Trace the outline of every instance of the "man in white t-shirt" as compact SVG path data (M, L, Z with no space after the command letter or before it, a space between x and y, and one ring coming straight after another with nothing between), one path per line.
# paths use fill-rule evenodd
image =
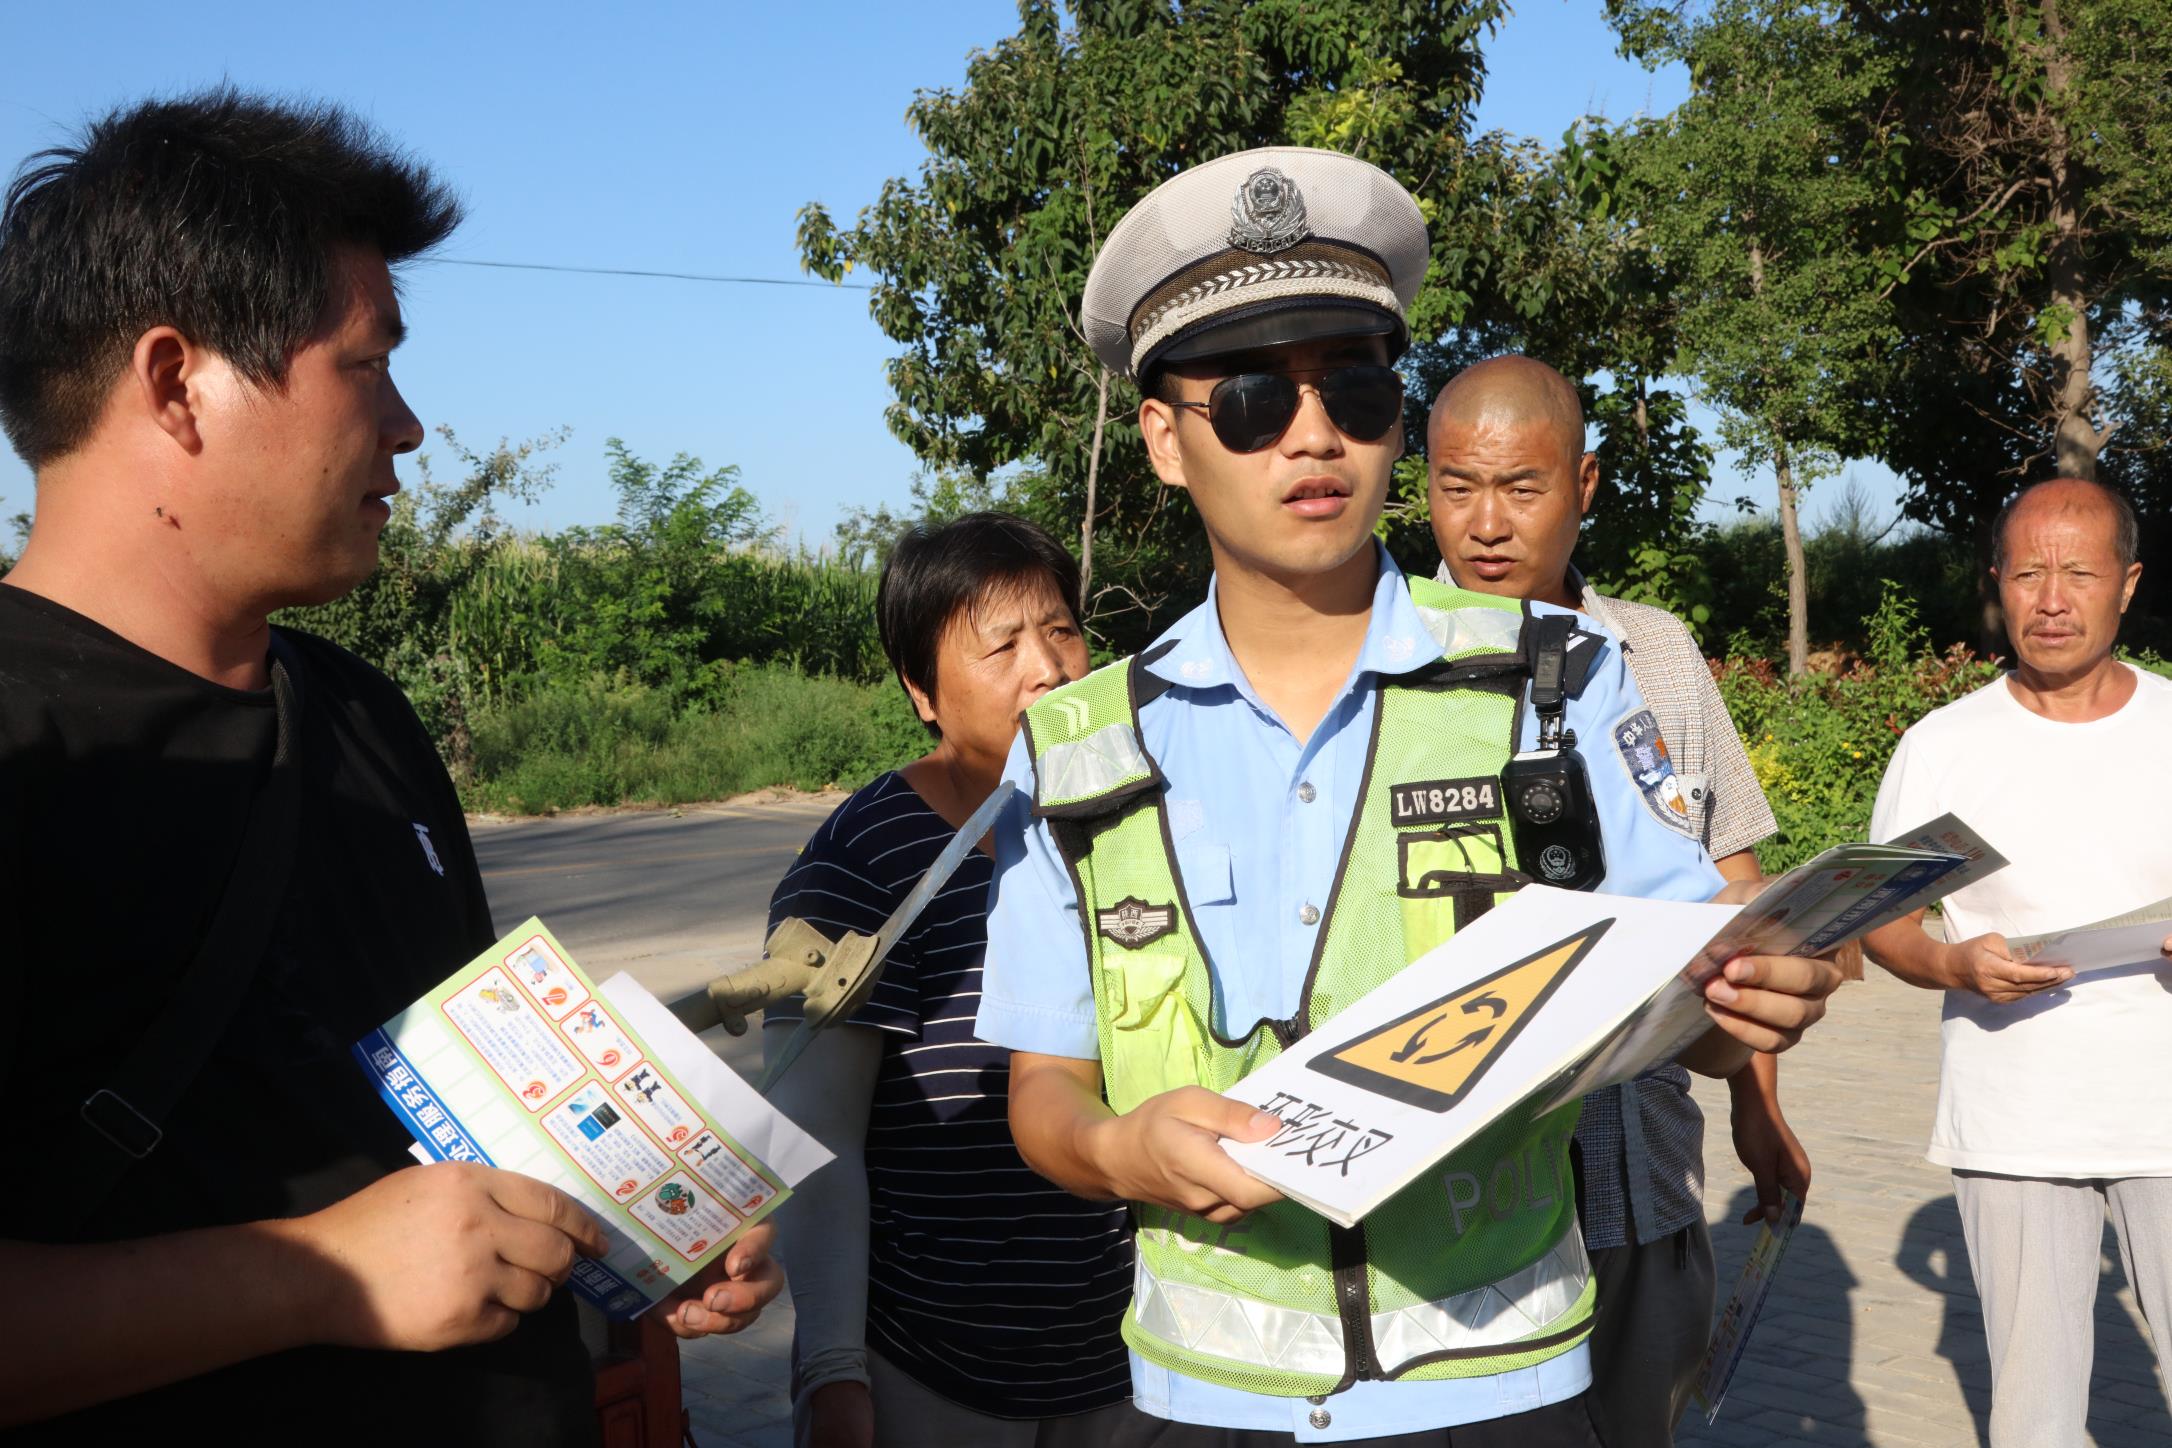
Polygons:
M2112 658L2119 622L2140 577L2135 512L2121 496L2095 483L2062 478L2025 489L2000 514L1994 570L2018 662L2011 673L1920 721L1905 734L1884 776L1872 819L1872 837L1885 840L1952 810L2009 860L2008 866L1944 900L1945 943L1932 940L1914 918L1870 935L1871 956L1904 981L1945 991L1940 1090L1929 1160L1950 1167L1989 1338L1993 1383L1992 1448L2062 1448L2084 1444L2102 1220L2108 1207L2161 1364L2172 1372L2172 965L2093 973L2077 981L2063 964L2014 962L2006 938L2091 923L2172 897L2172 683Z

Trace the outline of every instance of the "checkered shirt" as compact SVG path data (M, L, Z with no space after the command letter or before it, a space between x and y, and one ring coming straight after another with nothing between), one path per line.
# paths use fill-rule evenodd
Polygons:
M1622 640L1629 668L1657 721L1692 810L1699 812L1708 852L1716 859L1743 850L1776 831L1776 823L1701 652L1681 621L1665 609L1603 597L1573 574L1582 595L1582 608ZM1702 1217L1704 1123L1684 1068L1671 1062L1626 1083L1587 1096L1577 1133L1584 1171L1581 1217L1587 1245L1593 1249L1628 1245L1631 1232L1639 1245L1659 1240Z

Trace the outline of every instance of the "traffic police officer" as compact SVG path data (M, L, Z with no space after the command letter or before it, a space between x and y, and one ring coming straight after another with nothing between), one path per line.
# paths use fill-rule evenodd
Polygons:
M1103 361L1140 381L1142 437L1161 480L1193 496L1216 562L1206 601L1143 653L1052 693L1031 709L1007 772L1033 800L1000 825L979 1034L1013 1051L1010 1123L1028 1163L1075 1193L1135 1203L1139 1262L1126 1328L1138 1406L1161 1419L1156 1445L1398 1440L1535 1447L1594 1442L1583 1406L1592 1291L1567 1185L1575 1110L1512 1114L1351 1230L1336 1228L1236 1168L1218 1139L1264 1140L1280 1123L1216 1094L1523 882L1498 780L1514 749L1538 742L1522 684L1536 617L1570 612L1406 579L1372 537L1402 440L1404 316L1428 264L1426 229L1413 198L1377 167L1324 150L1273 148L1220 157L1166 181L1117 224L1092 269L1083 306L1090 340ZM1826 962L1740 958L1707 991L1715 1026L1683 1059L1719 1074L1753 1049L1784 1049L1819 1013L1839 974ZM1708 899L1722 884L1703 847L1661 824L1625 767L1590 770L1610 892ZM1572 639L1567 727L1593 742L1640 703L1615 643L1586 624ZM1520 1180L1475 1212L1450 1182Z

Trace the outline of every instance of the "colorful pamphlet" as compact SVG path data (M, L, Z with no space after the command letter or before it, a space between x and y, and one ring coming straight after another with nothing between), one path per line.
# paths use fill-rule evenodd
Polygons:
M1781 1218L1776 1229L1770 1222L1761 1226L1744 1269L1716 1324L1693 1389L1693 1399L1708 1424L1714 1421L1746 1349L1752 1330L1761 1312L1790 1241L1803 1216L1804 1200L1783 1188Z
M578 1260L568 1285L614 1318L635 1317L717 1261L747 1229L767 1216L830 1154L765 1102L630 976L620 973L597 988L540 921L532 918L352 1048L426 1161L471 1161L518 1171L568 1192L595 1214L611 1244L603 1258Z

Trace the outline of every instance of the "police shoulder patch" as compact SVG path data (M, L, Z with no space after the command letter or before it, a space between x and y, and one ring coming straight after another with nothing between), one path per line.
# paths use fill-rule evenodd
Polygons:
M1661 823L1685 836L1694 836L1697 826L1672 762L1670 752L1651 709L1637 707L1615 722L1610 732L1616 758L1639 793L1648 812Z
M1173 933L1175 926L1174 904L1152 905L1135 897L1124 897L1114 906L1096 913L1097 928L1102 935L1122 946L1135 949Z

